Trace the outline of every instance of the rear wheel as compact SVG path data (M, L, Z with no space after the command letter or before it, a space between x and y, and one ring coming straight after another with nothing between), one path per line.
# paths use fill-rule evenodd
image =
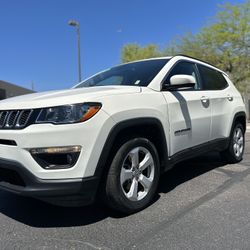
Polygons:
M229 163L236 163L241 161L242 160L245 146L245 142L244 129L242 125L243 124L238 123L237 122L232 131L230 138L229 146L225 151L221 152L221 157L222 155L223 160L225 160Z
M105 190L107 203L109 207L127 214L136 212L148 206L152 200L156 192L159 179L160 168L158 155L155 146L148 140L144 138L136 138L126 142L119 148L114 157L108 173Z

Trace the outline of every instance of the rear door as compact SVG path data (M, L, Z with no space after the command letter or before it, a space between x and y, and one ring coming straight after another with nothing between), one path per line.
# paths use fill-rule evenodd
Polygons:
M223 73L212 68L203 65L197 64L199 70L202 83L202 89L207 92L207 95L209 95L212 115L211 131L210 140L213 140L223 138L227 136L228 126L230 126L230 121L234 103L234 97L230 94L232 93Z
M201 90L200 80L197 67L195 63L187 61L179 61L170 71L166 77L165 84L170 84L170 78L174 75L184 74L193 76L196 80L196 85L194 89L189 90L167 91L161 90L166 100L168 107L168 117L170 124L170 156L171 156L181 151L206 142L209 141L210 136L211 116L211 109L209 97L205 91Z

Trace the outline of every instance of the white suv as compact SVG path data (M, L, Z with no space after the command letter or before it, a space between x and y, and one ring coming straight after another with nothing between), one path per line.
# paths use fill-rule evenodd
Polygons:
M98 196L104 199L109 206L125 213L133 213L146 207L152 200L156 192L160 174L171 168L175 163L212 150L221 151L222 158L228 162L235 163L241 161L244 150L244 135L246 127L245 107L241 96L225 73L209 64L186 56L177 56L144 60L116 66L93 76L69 90L53 91L32 94L8 99L0 102L0 188L22 195L34 197L55 204L76 206L91 203Z

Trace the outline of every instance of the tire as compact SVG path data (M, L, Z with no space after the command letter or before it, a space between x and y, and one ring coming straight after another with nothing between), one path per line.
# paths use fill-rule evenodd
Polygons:
M237 163L241 161L243 157L245 146L245 140L244 129L241 123L236 123L232 130L230 137L230 140L228 148L225 151L221 152L221 156L223 160L230 164Z
M126 214L131 214L140 211L149 205L152 201L156 193L160 174L160 167L158 154L154 145L148 139L142 138L136 138L127 141L117 150L110 166L106 180L105 191L106 204L113 209Z

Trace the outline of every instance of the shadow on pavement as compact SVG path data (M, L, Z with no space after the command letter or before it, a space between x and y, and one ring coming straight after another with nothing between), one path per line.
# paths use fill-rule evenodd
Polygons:
M81 226L91 224L102 220L108 217L108 210L95 205L83 207L62 207L51 205L47 203L31 198L26 197L22 197L12 194L5 192L0 192L0 213L4 214L9 217L20 222L28 225L34 227L43 227L41 228L50 227L62 227Z
M89 225L102 220L108 217L118 218L125 217L121 215L104 208L99 205L94 205L86 207L70 208L58 207L33 199L18 196L4 192L0 192L0 213L20 222L33 227L43 228L58 227L68 227ZM180 163L161 177L159 186L158 193L166 193L172 190L179 185L196 177L223 165L218 154L214 153L211 154Z
M214 169L225 165L225 164L221 159L220 155L216 152L214 152L186 161L180 163L175 166L169 171L165 173L161 176L158 192L161 193L165 193L169 192L179 185L183 183L208 172Z

